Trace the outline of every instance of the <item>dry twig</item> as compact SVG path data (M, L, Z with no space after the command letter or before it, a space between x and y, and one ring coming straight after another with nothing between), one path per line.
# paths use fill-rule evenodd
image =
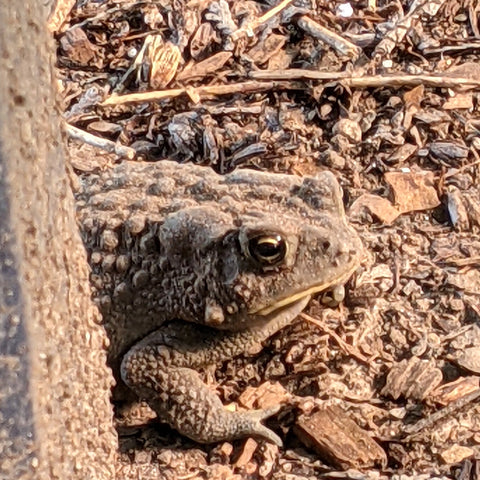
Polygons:
M337 82L349 87L360 88L395 87L425 85L436 87L449 88L460 87L475 88L480 86L480 79L461 77L450 75L425 75L397 74L381 75L353 76L345 72L321 72L303 69L286 69L288 70L266 71L256 71L250 73L250 77L260 80L312 80Z
M377 370L375 365L371 363L370 359L361 354L354 346L347 343L339 336L332 330L325 325L325 323L303 312L299 316L309 322L317 326L323 331L336 341L340 348L348 355L353 357L372 368L373 372Z
M136 156L136 152L133 148L122 145L119 144L110 140L99 137L87 132L69 124L66 124L66 131L71 138L76 139L88 144L106 151L131 160Z
M297 21L298 26L304 30L305 32L327 44L337 51L340 55L344 55L354 59L358 58L362 52L362 49L351 42L341 37L341 36L321 25L306 15L302 15Z
M467 88L480 88L480 79L467 78L451 76L421 75L397 74L379 76L364 76L352 77L346 72L322 72L300 69L290 69L274 71L261 71L251 72L250 76L256 80L271 80L267 82L251 81L222 85L213 85L194 87L185 87L174 89L130 94L119 96L113 95L102 102L100 106L120 105L130 103L153 102L188 94L194 103L198 103L204 97L217 96L240 93L247 94L277 89L294 89L305 88L294 80L313 80L340 83L348 87L359 88L395 87L425 85L446 88L462 87Z
M403 430L408 435L403 441L408 441L412 440L414 436L418 435L422 431L444 418L451 415L467 405L477 400L480 396L480 389L478 389L473 392L462 397L436 412L412 425L405 426Z
M276 6L271 9L259 18L255 19L247 24L238 29L231 34L231 40L236 41L246 35L251 36L256 28L265 23L280 12L290 4L293 0L283 0Z
M101 106L122 105L120 104L143 102L153 102L184 95L188 95L194 103L198 103L202 97L216 96L240 93L245 94L266 91L278 88L300 88L300 85L291 83L249 81L234 84L218 85L214 85L195 87L185 87L176 89L147 92L110 97L100 104Z

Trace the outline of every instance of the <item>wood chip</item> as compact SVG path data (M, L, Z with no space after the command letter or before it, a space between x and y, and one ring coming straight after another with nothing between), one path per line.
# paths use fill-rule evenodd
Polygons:
M445 161L449 163L457 163L461 160L468 158L469 149L465 146L458 143L438 141L439 142L432 142L429 146L429 152L435 157Z
M460 462L465 459L474 455L474 450L468 447L457 445L455 445L443 451L440 455L443 461L447 464L454 464Z
M299 418L295 427L295 432L299 439L312 449L326 461L338 468L344 469L355 468L368 468L373 466L386 464L386 455L382 448L343 411L340 407L333 405L324 407L310 416L303 415Z
M66 32L60 39L60 44L63 51L68 58L73 62L79 65L86 65L97 55L97 47L91 43L82 28L78 27L74 27Z
M418 149L418 147L409 143L405 143L405 144L401 146L392 153L386 160L389 164L397 164L402 163L409 159Z
M441 386L434 390L429 396L429 400L442 405L445 406L479 389L480 387L480 377L469 376L471 377L462 377L454 381Z
M259 42L246 53L253 61L259 65L261 65L266 62L272 57L278 53L284 45L286 41L286 37L282 35L272 34L267 37Z
M200 62L196 63L192 63L187 66L183 71L178 74L178 80L183 80L193 78L204 77L222 68L226 63L232 56L232 52L223 51L216 54Z
M470 225L468 212L464 201L462 192L456 187L450 184L447 189L447 208L450 218L451 224L459 231L469 230L468 229Z
M248 409L259 408L265 409L277 405L287 403L291 398L291 394L278 382L266 382L257 387L247 387L238 399L239 404Z
M190 43L190 53L193 59L197 60L201 57L211 44L217 41L217 35L211 23L209 22L205 22L200 25L193 36Z
M402 213L413 211L432 209L441 204L434 184L434 176L432 172L386 172L385 179L392 189L395 200L395 207Z
M456 359L456 363L463 368L477 374L480 374L480 347L470 347L463 350Z
M76 4L76 0L57 0L51 13L48 19L47 27L50 32L59 32L62 26L65 22L70 14L71 11Z
M426 360L422 360L417 357L411 357L410 359L406 359L396 364L388 373L386 383L381 392L382 395L387 395L396 400L400 397L409 398L416 400L423 400L439 385L443 377L441 370L435 366L435 362Z
M242 451L239 456L236 462L235 461L235 466L239 467L243 467L247 465L251 460L259 444L252 438L248 438L244 443Z
M448 110L469 109L473 109L473 95L470 93L457 93L443 104L443 109Z
M382 222L386 224L390 224L402 213L395 207L394 207L388 199L376 195L368 194L364 194L354 201L349 210L349 216L352 218L356 218L361 219L363 215L363 210L367 210Z

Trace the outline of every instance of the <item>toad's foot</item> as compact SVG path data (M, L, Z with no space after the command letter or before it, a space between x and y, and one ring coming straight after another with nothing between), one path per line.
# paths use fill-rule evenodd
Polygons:
M251 330L239 332L224 332L184 322L173 322L159 329L134 346L124 357L121 368L122 377L126 384L135 391L140 398L146 400L161 418L184 435L200 443L209 443L252 436L265 439L279 445L283 444L276 434L261 423L265 419L273 415L280 409L278 405L269 409L239 412L233 412L225 409L219 398L202 380L200 376L195 370L212 363L217 363L239 355L260 350L259 344L289 323L302 311L310 297L306 297L283 309L275 315L271 314L262 328L258 326Z

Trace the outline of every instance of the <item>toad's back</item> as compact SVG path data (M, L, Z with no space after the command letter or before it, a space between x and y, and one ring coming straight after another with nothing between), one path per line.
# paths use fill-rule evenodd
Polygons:
M346 222L339 186L331 173L325 171L315 179L242 170L221 177L209 168L162 161L155 163L126 162L110 170L85 178L77 197L78 215L91 266L94 294L104 316L106 327L112 340L111 355L115 356L169 318L178 318L224 329L240 329L259 322L257 312L310 290L320 290L345 280L357 265L361 247L358 237ZM281 258L262 258L260 240L265 250L285 247Z

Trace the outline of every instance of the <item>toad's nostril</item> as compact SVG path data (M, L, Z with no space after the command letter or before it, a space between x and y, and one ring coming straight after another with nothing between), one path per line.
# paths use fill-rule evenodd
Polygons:
M330 249L331 247L331 242L327 240L325 240L324 242L323 240L322 247L324 251L326 251Z

